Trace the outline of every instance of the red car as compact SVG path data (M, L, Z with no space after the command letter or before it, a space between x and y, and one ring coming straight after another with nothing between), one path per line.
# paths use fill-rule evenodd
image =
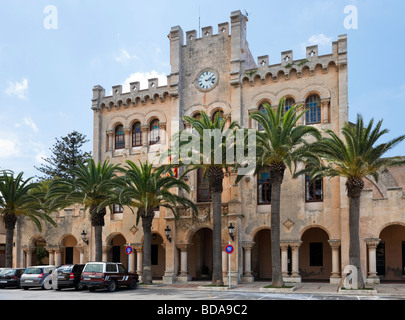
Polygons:
M82 273L81 278L80 284L84 287L88 287L89 291L94 291L98 288L106 288L109 292L113 292L119 287L125 286L131 289L136 289L138 281L138 274L134 273L129 273L126 269L121 263L103 262L88 262L85 266Z

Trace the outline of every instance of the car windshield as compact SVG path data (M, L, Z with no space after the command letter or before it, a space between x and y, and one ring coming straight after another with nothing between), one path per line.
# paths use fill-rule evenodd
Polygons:
M25 272L23 273L28 274L39 274L43 273L42 268L27 268Z
M87 264L84 269L83 272L91 272L102 273L103 271L103 264Z
M12 269L3 269L0 273L0 275L10 275L14 274L14 270Z

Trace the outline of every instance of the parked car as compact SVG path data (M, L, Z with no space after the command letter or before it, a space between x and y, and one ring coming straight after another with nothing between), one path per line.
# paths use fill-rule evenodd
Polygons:
M34 266L26 268L25 273L21 276L20 283L21 287L25 290L35 287L40 287L48 290L52 288L52 283L51 274L56 270L56 266Z
M114 292L118 287L125 286L131 289L136 289L138 281L138 274L134 273L129 273L126 269L121 263L103 262L90 262L85 265L82 274L81 283L83 286L87 286L90 291L94 291L98 288L106 288L110 292Z
M61 290L64 288L75 288L76 291L82 289L82 285L80 284L82 271L85 265L83 264L70 264L68 265L63 265L57 268L55 272L52 275L52 287L57 290Z
M25 270L24 268L11 268L7 269L3 269L0 273L0 288L13 287L21 288L20 287L20 279Z

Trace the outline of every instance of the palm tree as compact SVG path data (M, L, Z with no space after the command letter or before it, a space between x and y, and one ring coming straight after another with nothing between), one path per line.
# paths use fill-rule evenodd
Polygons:
M56 179L50 183L48 196L49 210L62 209L77 203L83 203L85 210L89 209L92 227L94 227L95 235L95 261L102 262L102 229L105 223L103 218L106 214L106 207L105 203L110 203L118 199L117 192L118 188L122 186L123 180L116 175L121 168L117 165L110 164L107 159L102 163L96 163L92 158L83 163L78 163L76 167L69 171L73 178L65 180Z
M228 117L222 118L220 112L216 113L212 120L205 112L201 112L201 117L195 118L186 116L182 119L191 126L195 132L190 133L185 130L181 132L173 138L173 143L182 155L180 160L180 164L184 164L188 167L184 174L193 170L203 169L204 173L204 177L208 180L209 190L211 194L213 213L213 262L212 283L215 285L223 285L222 264L222 238L221 234L222 230L221 221L222 217L221 208L222 203L221 198L223 190L223 182L225 175L231 169L236 167L236 162L230 163L227 159L227 154L230 152L235 155L235 144L228 144L235 138L235 131L240 128L237 122L233 122L227 127ZM219 139L208 137L207 133L221 138ZM182 150L190 151L188 154Z
M361 193L364 188L364 178L371 176L378 182L379 173L385 169L393 166L397 166L405 163L400 157L386 158L382 158L385 153L393 148L399 143L405 139L405 135L393 139L388 142L376 145L379 139L390 131L381 129L382 123L381 119L374 128L374 122L373 118L365 127L362 116L358 114L356 124L345 123L341 131L344 141L334 132L330 130L325 130L328 136L315 144L314 149L328 164L320 166L313 166L310 170L310 176L314 179L321 177L341 177L346 178L346 190L349 201L349 232L350 236L349 263L358 269L358 280L359 288L364 288L365 285L363 276L360 255L359 223L360 211L360 197Z
M141 218L144 235L144 241L143 252L144 256L143 263L143 282L147 284L152 284L151 261L151 228L156 208L160 207L164 207L172 211L176 217L176 208L179 204L191 207L194 212L198 212L195 206L190 200L175 193L173 189L183 190L189 193L190 189L186 183L176 178L172 173L173 166L161 166L157 168L153 168L153 164L139 162L139 166L131 161L127 161L125 177L126 184L122 189L120 193L120 202L124 205L137 209L137 224Z
M43 209L40 199L35 194L35 189L38 188L38 184L32 182L33 178L23 179L23 174L21 171L16 177L12 171L3 171L0 176L0 214L3 218L6 230L6 249L5 266L11 269L13 258L13 240L15 225L19 216L23 216L27 217L35 223L40 232L42 231L41 220L51 223L53 226L58 227L52 219Z
M316 128L298 124L299 119L305 114L305 111L299 112L300 106L293 106L287 112L285 106L285 101L283 98L275 111L269 104L264 104L264 113L262 110L253 112L250 117L258 122L264 130L257 132L257 161L256 174L259 174L261 170L265 169L270 170L271 190L271 241L272 263L272 285L276 287L280 287L284 286L281 269L280 242L280 207L281 187L284 177L285 171L288 167L291 172L295 172L298 163L302 163L308 158L316 156L311 153L309 142L305 139L312 137L316 139L320 139L320 133Z

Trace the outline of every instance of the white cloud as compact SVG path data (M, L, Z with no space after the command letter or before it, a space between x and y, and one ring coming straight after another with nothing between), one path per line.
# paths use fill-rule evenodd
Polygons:
M123 92L129 92L130 90L130 83L135 82L140 82L140 89L147 89L148 87L148 79L158 78L159 84L157 85L162 86L167 85L167 75L166 75L162 73L158 73L157 71L153 71L151 72L147 72L145 73L139 72L131 74L124 82L122 85L123 85Z
M28 87L28 79L24 78L21 82L17 82L13 83L14 82L9 82L9 86L8 87L5 91L6 94L10 96L14 96L20 99L25 100L27 99Z
M25 117L23 120L25 124L29 127L36 133L39 131L37 126L34 121L30 118L29 117Z
M0 159L5 159L20 156L19 143L18 139L13 137L9 137L7 138L0 138L0 151L1 149L0 155Z
M132 59L137 59L137 56L135 55L131 55L127 50L123 49L121 49L120 54L114 59L118 62L123 63L128 61Z
M331 51L332 41L332 37L327 37L326 35L322 34L315 34L317 35L312 35L306 42L302 43L301 47L304 54L305 52L306 54L306 47L316 45L326 48L327 46Z

